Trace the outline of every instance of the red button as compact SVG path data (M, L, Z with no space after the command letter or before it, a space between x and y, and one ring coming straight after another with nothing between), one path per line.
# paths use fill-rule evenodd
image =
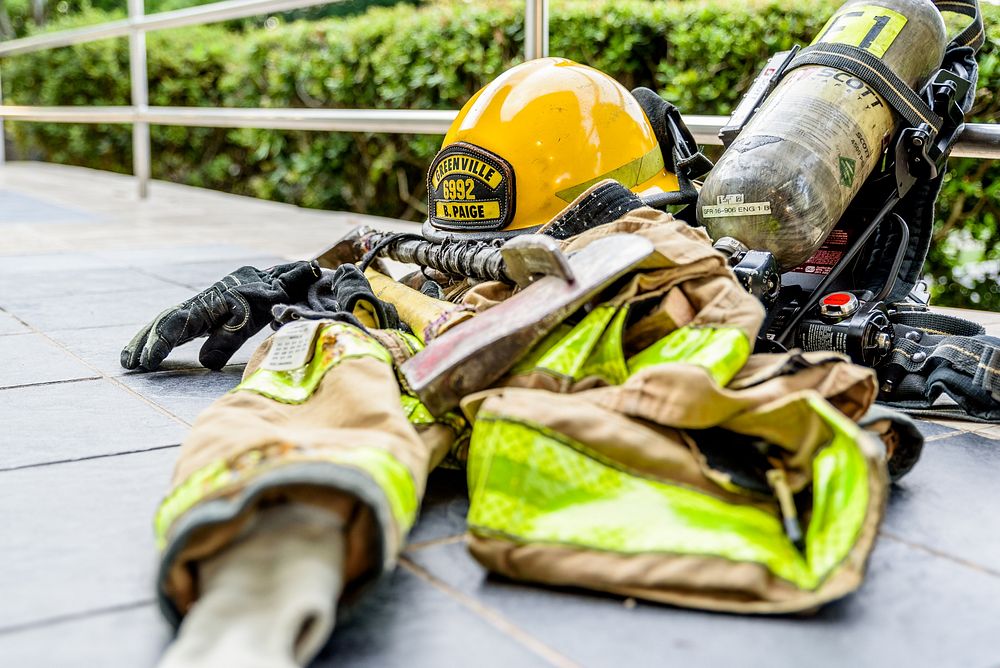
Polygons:
M852 296L850 293L842 292L835 293L832 293L826 296L822 300L823 304L831 306L842 306L847 304L851 300Z

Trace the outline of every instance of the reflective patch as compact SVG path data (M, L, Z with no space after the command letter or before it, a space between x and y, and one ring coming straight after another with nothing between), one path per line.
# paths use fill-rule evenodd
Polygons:
M416 490L412 475L402 463L386 450L362 446L347 450L334 451L283 443L279 443L244 452L232 458L213 462L192 473L165 498L158 509L154 522L157 544L161 551L166 545L170 529L182 515L201 502L237 492L252 479L267 472L286 466L308 462L327 462L358 469L368 474L384 492L401 534L405 535L414 522L418 505Z
M848 556L862 530L868 507L868 465L856 440L861 438L859 428L817 396L805 399L830 427L830 441L814 458L813 509L807 533L805 555L799 552L785 534L780 518L753 506L729 503L701 491L668 482L639 476L618 468L616 463L600 457L585 446L544 426L490 413L478 414L468 458L471 504L468 520L472 533L532 544L546 543L627 554L697 555L759 564L777 576L803 589L815 589Z
M360 329L344 323L335 322L326 325L322 328L313 347L312 357L304 366L286 370L258 369L231 392L250 391L282 403L299 404L307 400L315 391L325 374L332 368L347 359L370 357L392 365L391 355L384 347Z
M843 7L832 16L811 44L824 43L834 43L850 45L863 49L877 57L883 56L907 23L907 17L900 13L879 5L852 5Z
M428 192L429 218L432 225L442 230L472 231L494 231L506 227L514 217L514 175L510 164L498 155L467 142L456 142L443 148L433 160L428 171Z
M818 573L826 573L834 569L846 556L861 530L867 511L870 491L865 457L857 444L863 435L859 427L822 398L817 395L809 399L810 406L823 418L833 435L832 443L819 451L813 461L813 510L806 536L807 552L811 569Z
M435 206L435 218L452 221L471 222L494 220L501 218L500 203L496 201L478 202L458 202L436 201ZM472 179L467 179L471 183Z
M704 368L720 386L727 384L745 364L751 352L751 347L745 333L738 328L684 326L672 332L630 358L628 364L630 375L647 368L662 364L673 363L693 364Z

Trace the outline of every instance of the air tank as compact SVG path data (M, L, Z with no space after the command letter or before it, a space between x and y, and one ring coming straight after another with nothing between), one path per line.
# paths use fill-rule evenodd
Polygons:
M753 249L771 251L782 270L790 270L808 259L823 243L878 162L901 118L880 95L858 78L839 69L821 66L801 66L786 74L708 175L698 197L697 216L714 240L730 235ZM839 43L862 47L886 63L907 84L918 90L940 67L946 44L946 30L940 12L930 0L851 0L838 9L817 36L813 43Z

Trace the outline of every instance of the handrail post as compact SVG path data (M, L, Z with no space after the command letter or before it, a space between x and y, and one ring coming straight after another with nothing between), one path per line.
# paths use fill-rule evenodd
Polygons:
M549 46L548 0L526 0L525 9L525 61L548 56Z
M6 161L5 146L5 136L4 117L0 114L0 165L4 165ZM0 76L0 108L3 104L2 81L2 76Z
M129 36L130 83L132 107L137 117L148 110L148 83L146 41L146 31L133 26ZM147 198L151 168L149 123L136 120L133 124L132 140L133 170L137 181L139 198L143 199ZM129 20L133 22L141 20L144 15L144 0L128 0L128 10Z

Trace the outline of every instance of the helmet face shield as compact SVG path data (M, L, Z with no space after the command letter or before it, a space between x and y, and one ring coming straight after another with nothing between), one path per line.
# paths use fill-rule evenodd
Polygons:
M678 190L677 178L665 168L663 156L649 121L630 92L605 73L565 59L545 58L529 61L508 70L474 95L458 114L428 172L428 225L434 232L465 232L503 236L533 230L548 222L587 188L607 178L614 179L640 195Z

